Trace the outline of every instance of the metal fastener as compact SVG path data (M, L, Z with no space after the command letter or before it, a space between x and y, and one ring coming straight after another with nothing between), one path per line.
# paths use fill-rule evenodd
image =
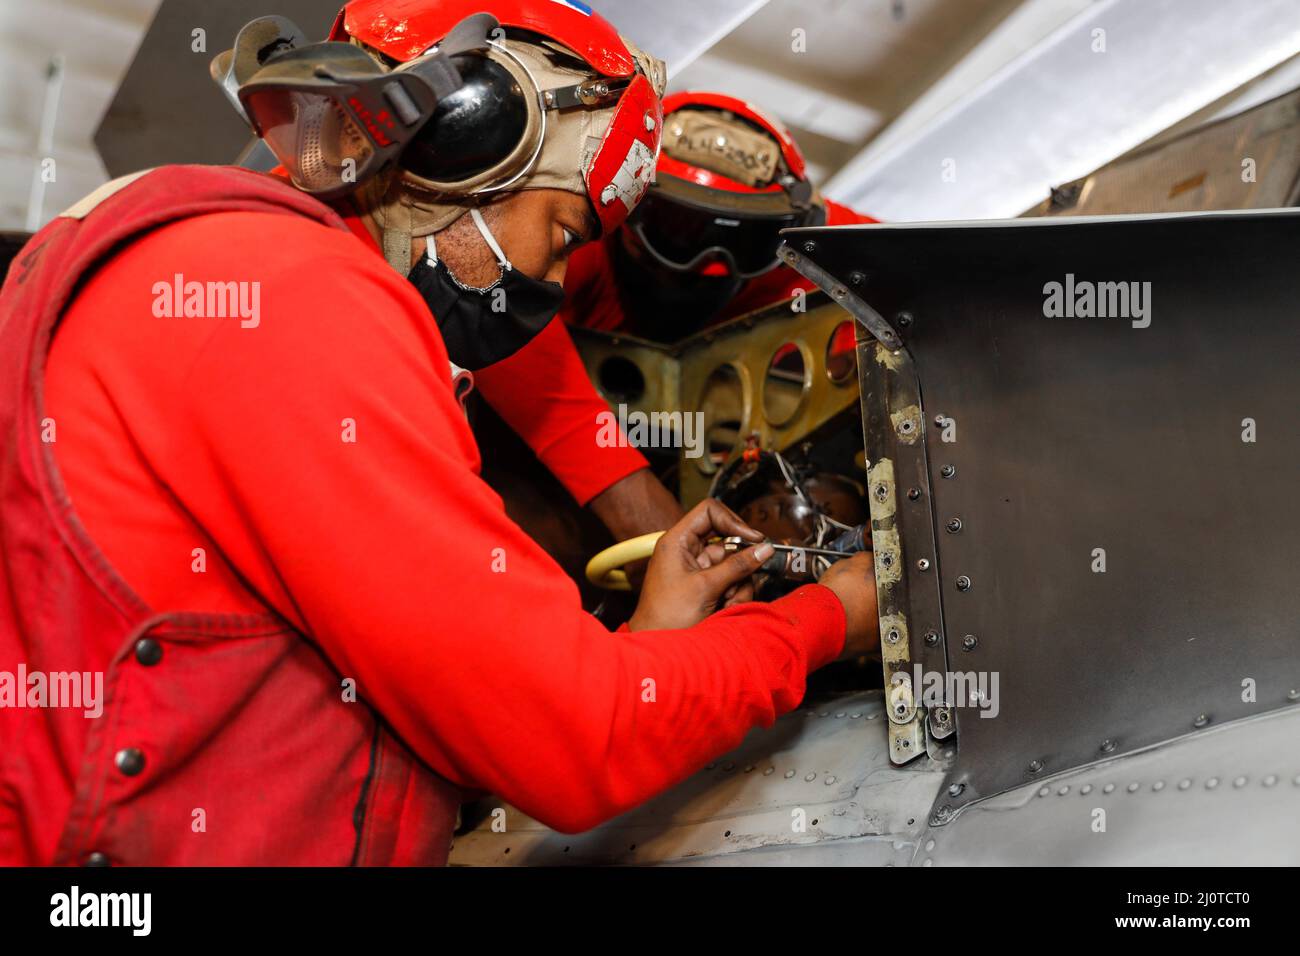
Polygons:
M946 464L941 467L940 472L941 476L946 479L951 478L955 475L956 469L954 465Z
M912 324L913 316L908 312L904 311L899 313L896 318L897 325L901 328L907 328Z
M1100 748L1101 752L1106 753L1112 753L1116 748L1115 740L1107 739L1101 743Z
M949 796L956 798L958 796L964 791L965 785L964 783L955 783L949 786L948 791Z
M936 646L939 640L939 636L936 631L930 630L925 633L924 640L927 646Z
M803 243L803 252L811 254L816 250L816 243L810 240Z
M915 501L922 495L918 488L913 487L908 490L907 497L911 500Z
M954 534L960 532L963 526L962 520L958 517L953 517L946 523L946 530L950 533Z
M1200 714L1193 720L1193 726L1197 728L1201 728L1205 726L1209 723L1209 717L1205 714Z
M930 559L922 558L917 561L918 570L923 572L928 571L930 567Z
M1034 774L1039 773L1043 768L1043 761L1036 759L1030 762L1027 769L1029 773Z
M115 754L115 765L120 772L127 776L136 776L143 771L145 764L145 758L143 752L137 748L124 748Z
M962 640L962 645L965 650L969 651L974 649L978 643L978 638L972 634L966 634Z
M163 657L163 649L160 643L152 638L145 637L138 640L134 647L134 653L137 660L141 665L149 667L157 665Z
M956 580L956 586L959 591L966 591L970 589L972 581L967 575L961 575Z

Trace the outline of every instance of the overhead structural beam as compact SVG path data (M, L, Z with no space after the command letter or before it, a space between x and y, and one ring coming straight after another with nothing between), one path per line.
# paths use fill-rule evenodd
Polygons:
M850 161L826 187L829 195L886 220L913 221L1009 217L1018 215L1047 195L1050 186L1084 176L1300 52L1300 4L1292 0L1253 0L1248 5L1211 0L1103 0L1091 5L923 123L900 116L901 134L882 133L881 142ZM964 62L988 55L988 44L1006 42L997 29ZM1029 0L1037 6L1062 0Z
M692 63L765 5L768 0L708 0L707 9L697 0L593 0L591 6L614 25L622 35L626 36L643 49L666 62L670 79Z

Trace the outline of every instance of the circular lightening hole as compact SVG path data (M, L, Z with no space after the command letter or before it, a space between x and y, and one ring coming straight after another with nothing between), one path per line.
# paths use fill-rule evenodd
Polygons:
M763 385L763 411L768 421L775 426L781 426L790 422L799 410L810 385L807 362L802 349L794 343L786 343L776 350L768 366Z

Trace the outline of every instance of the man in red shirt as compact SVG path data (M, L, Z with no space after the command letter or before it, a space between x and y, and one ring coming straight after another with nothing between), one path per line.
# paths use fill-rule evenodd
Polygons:
M751 104L725 94L696 91L675 93L664 100L665 134L654 187L623 227L573 254L564 285L568 294L563 314L569 324L609 331L621 330L658 341L675 341L712 324L769 306L814 289L814 284L776 260L780 229L800 226L875 223L875 219L821 197L808 177L804 157L786 127Z
M461 790L491 790L557 829L584 830L670 786L800 701L808 671L876 641L875 594L869 555L843 561L821 581L770 604L741 603L747 578L770 551L759 535L714 501L696 509L661 539L630 627L614 634L582 611L574 583L515 525L477 475L478 453L458 402L456 357L505 349L540 320L573 240L610 232L639 198L643 157L657 146L659 116L650 63L580 5L541 0L496 0L502 35L465 53L458 70L465 83L538 84L519 99L520 138L503 158L409 155L409 144L377 174L368 158L398 135L358 127L385 114L362 106L401 73L346 63L347 51L257 40L255 51L291 50L252 64L236 59L241 99L300 187L237 169L172 166L112 184L53 221L16 258L0 295L0 763L0 864L403 864L444 862ZM479 1L355 0L334 33L419 71ZM455 115L494 98L469 96L422 120L448 148L480 120L499 128L502 116ZM330 188L329 169L357 175L357 191L326 204L306 194ZM710 538L738 534L756 545L727 558ZM457 194L412 186L457 178L480 181ZM541 91L571 106L543 128ZM509 300L503 314L482 306L497 289ZM428 106L419 87L407 88L416 113Z
M807 176L805 159L786 127L750 103L716 92L679 92L664 99L665 135L653 185L625 225L572 252L565 280L566 300L560 313L567 324L607 331L626 331L656 341L673 342L707 326L790 299L814 284L776 260L780 229L798 226L872 223L877 220L821 197ZM557 323L515 355L482 371L479 388L503 417L536 448L537 416L544 414L559 434L584 434L596 394L570 338ZM611 501L620 498L615 480L638 465L627 448L598 448L585 441L555 443L541 459L567 485L569 475L581 474L603 486L614 485ZM673 518L659 494L644 491L656 481L638 470L634 479L641 508L628 514L647 527ZM855 346L851 328L836 346L852 354ZM613 528L616 537L631 537L638 530ZM557 400L541 406L536 400L541 394ZM600 514L600 498L592 506Z

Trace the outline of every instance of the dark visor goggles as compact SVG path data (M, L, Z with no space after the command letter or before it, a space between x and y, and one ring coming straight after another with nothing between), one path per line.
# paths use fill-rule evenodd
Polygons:
M785 191L754 193L733 193L702 186L674 176L661 175L629 219L629 226L645 249L662 265L676 271L694 271L702 264L717 260L725 262L734 276L748 279L766 272L778 265L777 255L781 229L821 224L825 214L821 207Z
M282 17L266 17L250 22L239 32L234 49L220 55L212 64L213 76L302 190L324 198L349 192L392 162L419 133L443 101L461 88L462 79L451 57L488 47L489 33L500 25L489 14L476 14L461 21L444 40L425 55L390 70L357 46L342 42L307 43L296 25Z

